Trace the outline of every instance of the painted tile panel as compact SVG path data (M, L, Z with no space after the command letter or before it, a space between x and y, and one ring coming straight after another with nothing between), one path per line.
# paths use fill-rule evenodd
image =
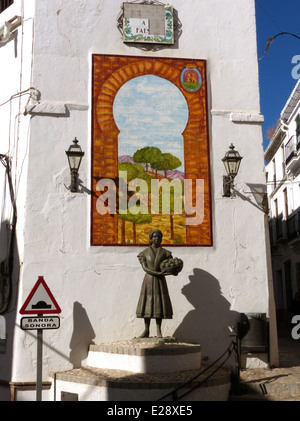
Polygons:
M163 244L186 246L212 246L209 155L209 142L207 128L207 117L206 64L204 60L171 59L101 55L93 55L93 71L92 144L92 170L91 245L148 245L148 237L151 229L158 228L163 232ZM203 217L200 223L186 223L192 220L192 213L187 216L184 189L187 178L203 180ZM101 183L109 179L116 185L116 200L115 213L111 213L111 205ZM175 182L170 194L164 197L162 191L155 196L155 182ZM140 179L145 191L138 187L134 191L132 182ZM162 209L167 197L171 208L167 213ZM194 181L192 196L194 206L196 202L196 186ZM125 203L126 213L122 212L119 207ZM151 200L156 203L156 213L151 206Z

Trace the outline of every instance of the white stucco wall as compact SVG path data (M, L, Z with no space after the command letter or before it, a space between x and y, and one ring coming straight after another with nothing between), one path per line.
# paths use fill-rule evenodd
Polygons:
M91 57L92 53L163 57L201 58L207 60L208 76L208 98L212 197L213 247L174 248L173 254L184 260L184 267L179 276L167 279L174 312L173 319L162 323L164 335L176 335L180 340L201 343L203 356L208 356L210 363L225 350L230 342L228 325L234 323L240 312L260 312L269 314L268 279L264 229L264 215L251 192L251 185L265 183L263 151L260 121L254 0L240 0L233 6L230 0L185 1L175 0L171 3L178 12L183 31L176 46L155 52L146 52L123 43L116 25L122 0L52 0L26 2L25 9L34 20L32 75L31 85L41 93L40 102L26 118L30 118L30 139L27 152L28 166L27 190L23 192L26 199L24 210L25 219L23 269L20 281L18 308L22 305L39 276L43 275L62 310L60 330L44 332L44 377L47 381L49 372L67 369L85 362L88 343L129 339L141 333L143 322L134 316L143 274L137 258L139 247L90 247L90 206L91 94ZM14 334L13 381L35 381L36 350L35 332L28 333L16 328ZM236 182L237 195L230 199L222 197L224 168L221 160L232 141L243 158ZM88 192L73 194L67 190L70 180L65 151L76 135L85 153L80 170L80 178ZM23 133L22 141L24 146L28 140ZM21 317L17 314L17 326Z
M26 4L26 11L23 7L23 1L17 0L0 15L0 23L7 21L16 16L23 16L22 24L15 31L11 40L5 44L0 44L0 78L1 82L0 97L0 154L5 155L11 160L12 180L12 185L18 210L16 231L17 239L17 247L14 258L14 270L11 280L12 296L7 309L1 317L4 322L5 330L2 334L1 339L6 338L5 353L0 355L0 380L7 381L11 380L13 347L13 337L16 326L17 296L19 273L22 273L24 229L24 212L26 196L28 149L30 137L30 117L23 114L31 93L31 73L33 21L35 1L29 0ZM13 216L13 210L9 190L9 186L4 166L0 163L0 212L1 216L0 241L1 246L0 261L5 261L9 254L9 238ZM3 302L1 296L1 310Z
M23 114L27 103L31 94L31 71L34 1L30 0L26 5L26 11L21 0L16 0L13 4L1 14L0 19L1 23L9 20L16 16L23 16L22 23L13 33L12 39L5 44L0 44L0 55L1 59L0 74L1 79L0 102L1 136L0 153L11 157L12 176L14 189L18 207L23 208L26 196L27 152L30 133L30 117ZM24 213L20 212L18 219L19 242L22 242L23 235ZM10 206L6 206L5 211L8 219L10 215ZM6 199L9 203L9 196L6 188ZM3 190L1 186L1 197L3 194ZM20 253L22 250L22 245L20 245ZM5 180L1 176L1 182Z

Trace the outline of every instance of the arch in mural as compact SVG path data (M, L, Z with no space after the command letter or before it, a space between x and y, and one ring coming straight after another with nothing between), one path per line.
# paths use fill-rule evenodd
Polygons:
M114 180L117 186L118 180L118 142L119 130L113 116L113 105L116 95L121 87L130 80L137 77L150 74L166 79L175 85L183 94L187 103L189 114L188 122L182 135L184 140L184 152L185 178L194 180L203 179L205 188L204 193L204 219L200 225L192 225L186 226L186 245L197 245L208 246L212 244L210 186L209 155L209 149L207 119L206 64L203 60L169 59L146 58L121 56L93 55L93 80L92 141L92 184L91 225L91 245L118 245L118 215L99 215L96 209L96 200L101 193L97 191L97 182L104 177ZM201 73L202 81L201 88L193 92L188 91L182 83L182 77L184 70L195 67ZM193 200L195 200L195 189L193 189Z

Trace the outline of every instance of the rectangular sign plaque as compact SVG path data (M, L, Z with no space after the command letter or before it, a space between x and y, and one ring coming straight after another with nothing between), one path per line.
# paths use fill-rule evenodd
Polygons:
M60 318L57 316L50 316L46 317L25 317L21 318L21 327L23 330L52 329L58 329L60 326Z
M125 2L123 5L124 12L123 21L123 42L128 43L141 43L174 44L174 34L173 11L173 7L170 5L161 5L129 3Z

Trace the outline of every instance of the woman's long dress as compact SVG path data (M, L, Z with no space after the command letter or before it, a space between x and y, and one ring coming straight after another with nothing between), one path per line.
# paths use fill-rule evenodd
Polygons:
M142 285L140 295L137 306L136 314L138 318L158 318L171 319L173 314L172 306L168 291L166 280L164 276L158 277L150 275L146 273ZM160 265L162 261L172 257L171 252L161 247L157 248L157 254L153 251L152 247L149 247L138 255L139 260L143 259L147 267L151 270L161 272Z

